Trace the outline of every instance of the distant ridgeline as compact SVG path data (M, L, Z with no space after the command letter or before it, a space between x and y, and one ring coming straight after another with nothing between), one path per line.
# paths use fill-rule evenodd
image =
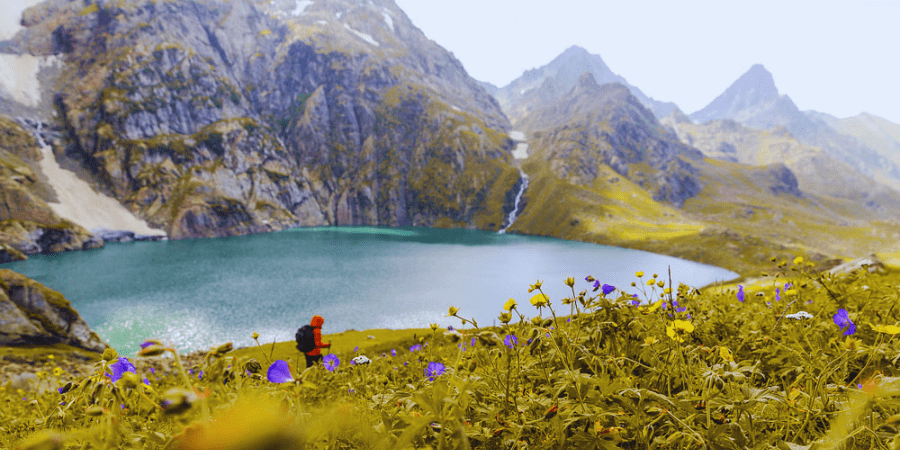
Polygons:
M899 238L900 198L891 180L900 180L900 172L880 156L891 144L889 131L866 145L842 133L862 125L803 115L820 130L813 132L796 114L785 124L776 119L793 110L773 86L757 97L746 94L743 81L701 112L707 124L694 124L674 104L654 100L609 70L600 57L573 46L545 67L529 71L502 89L472 79L453 55L426 37L391 0L352 1L87 1L50 0L23 11L23 30L0 46L1 56L36 55L41 99L29 103L0 89L0 159L0 261L20 259L26 254L92 248L102 245L101 235L47 207L59 197L37 163L42 159L34 133L50 144L57 162L172 239L248 234L298 226L353 225L461 227L542 235L638 248L688 258L749 274L767 263L772 254L849 255L879 251ZM512 128L522 131L530 144L526 160L513 160ZM744 115L765 102L775 119ZM753 68L752 76L764 81L766 71ZM875 174L861 170L881 163ZM875 185L869 175L887 184Z

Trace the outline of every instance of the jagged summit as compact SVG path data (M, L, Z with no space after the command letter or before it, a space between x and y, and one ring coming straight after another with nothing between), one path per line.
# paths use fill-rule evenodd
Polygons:
M514 122L524 117L530 111L569 92L579 82L579 77L586 72L591 74L598 85L610 83L620 83L628 88L637 99L659 117L667 115L671 109L676 107L675 103L657 101L649 97L636 87L629 84L626 79L613 72L599 55L589 53L586 49L578 46L571 46L547 64L541 67L525 71L523 75L494 93L508 117Z
M761 64L755 64L720 95L704 108L690 115L693 120L700 122L718 119L737 119L745 111L763 106L778 100L779 96L772 74Z

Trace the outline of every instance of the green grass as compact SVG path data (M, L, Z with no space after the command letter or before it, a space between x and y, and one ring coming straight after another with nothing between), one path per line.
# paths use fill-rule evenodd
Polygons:
M7 384L0 392L0 446L8 448L323 448L418 448L771 449L893 448L900 405L899 346L887 325L900 323L897 307L900 272L871 273L864 271L838 276L812 272L806 263L788 263L771 266L771 286L747 286L743 303L737 299L735 286L694 288L686 286L668 288L658 274L635 274L644 302L664 302L666 307L634 306L620 291L594 292L584 280L564 280L572 287L570 299L550 298L548 306L517 305L507 313L498 302L501 327L478 327L461 311L451 311L460 321L459 336L439 329L349 331L325 336L340 363L331 371L321 365L299 371L292 341L232 350L227 346L186 357L130 357L137 369L114 383L102 375L118 357L82 354L96 362L85 374L52 372L71 349L18 349L15 358L35 357L38 383L27 390ZM287 362L294 381L270 380L269 366L278 360ZM843 308L857 328L852 336L845 336L833 317ZM170 355L175 351L156 344L145 351ZM364 354L371 363L350 365L350 358ZM786 317L802 311L811 315L807 320ZM543 287L531 286L537 300ZM56 387L70 389L61 396Z

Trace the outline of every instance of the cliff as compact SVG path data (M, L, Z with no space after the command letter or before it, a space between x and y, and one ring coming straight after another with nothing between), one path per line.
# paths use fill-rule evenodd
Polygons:
M457 226L497 230L502 224L505 198L519 178L508 162L508 122L496 102L451 54L426 38L393 2L229 2L217 0L164 2L51 0L24 12L24 29L8 48L61 57L63 65L53 95L57 121L51 134L57 159L172 238L206 237L269 231L294 226L328 225Z

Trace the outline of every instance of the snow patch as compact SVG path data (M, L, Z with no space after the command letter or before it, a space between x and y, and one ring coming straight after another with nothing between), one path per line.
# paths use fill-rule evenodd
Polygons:
M337 12L335 15L338 20L340 20L343 14L343 12Z
M392 17L386 9L382 13L386 23L393 33L395 31Z
M302 15L307 7L315 3L309 0L297 0L295 8L291 14L296 17L298 17Z
M13 100L26 106L37 107L41 101L40 86L38 75L41 68L55 64L58 60L55 56L43 57L24 55L0 54L0 91L6 93L5 97L9 97Z
M461 109L458 107L454 105L452 105L450 106L452 110L459 112L461 112Z
M52 210L59 216L70 220L89 230L124 230L131 231L138 235L153 236L166 236L165 231L152 228L144 221L136 217L120 203L116 200L93 190L87 183L79 178L73 173L60 167L50 146L45 144L42 139L38 136L43 158L39 162L40 169L46 176L57 195L58 203L48 203Z
M380 46L380 44L371 36L367 34L358 31L352 28L348 24L344 24L344 27L365 41L375 46Z
M322 25L326 25L329 23L325 20L319 20L315 23Z

